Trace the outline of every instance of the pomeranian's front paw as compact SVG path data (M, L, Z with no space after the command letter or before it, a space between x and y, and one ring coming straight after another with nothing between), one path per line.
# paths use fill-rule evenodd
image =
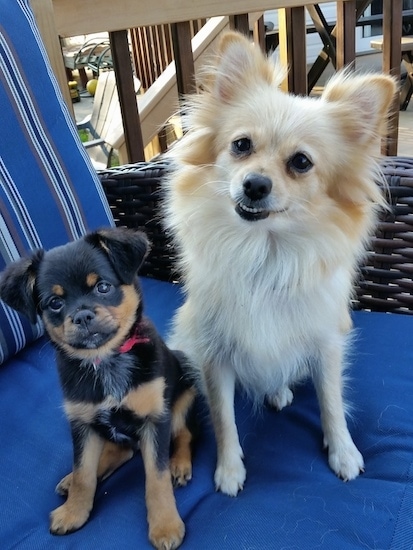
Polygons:
M364 459L352 440L351 440L345 444L331 445L328 446L329 460L329 464L333 471L344 481L349 481L355 479L360 473L364 472Z
M216 470L214 479L217 492L219 490L227 495L235 497L243 488L246 477L246 470L244 466L241 454L230 457L227 457L223 460L219 461Z
M293 393L289 387L286 386L280 390L272 395L268 395L267 398L269 405L279 411L280 411L287 406L291 405L293 398Z
M64 535L77 530L83 526L89 518L90 512L89 510L84 510L76 509L66 503L53 511L50 515L50 532L55 535Z

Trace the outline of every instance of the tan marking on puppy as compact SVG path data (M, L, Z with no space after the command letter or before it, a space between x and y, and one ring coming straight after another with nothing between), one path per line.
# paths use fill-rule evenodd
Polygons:
M196 391L195 388L189 388L180 396L174 404L172 408L172 432L174 435L183 429L186 425L186 416L189 409L193 403L196 395Z
M95 273L91 272L93 273L89 273L86 278L86 282L87 286L92 287L94 287L97 282L99 278L99 276Z
M100 459L97 472L97 476L99 480L103 480L108 477L116 470L132 458L134 453L132 449L126 447L122 447L110 441L105 441L105 443Z
M159 417L164 413L165 409L164 393L165 389L165 380L162 376L152 381L142 384L135 389L128 393L126 397L122 400L121 405L127 407L140 417L145 417L149 416L154 417Z
M169 469L161 471L156 467L156 451L153 439L150 433L142 439L141 448L146 477L146 496L147 516L149 527L149 539L156 548L161 549L173 549L178 547L181 543L184 537L185 531L185 526L178 513L174 496L171 475Z
M119 403L112 397L107 397L103 402L98 404L83 402L65 401L64 406L65 411L67 416L69 420L79 420L84 423L89 424L93 421L98 411L102 409L110 409L119 406Z
M62 535L78 529L86 523L92 509L96 489L97 479L97 470L99 461L103 446L103 440L92 431L85 442L82 458L78 467L74 469L68 493L68 498L64 504L53 511L50 516L50 531L54 534Z
M63 296L65 293L63 287L60 285L56 285L58 284L54 285L53 285L52 289L52 293L58 296Z

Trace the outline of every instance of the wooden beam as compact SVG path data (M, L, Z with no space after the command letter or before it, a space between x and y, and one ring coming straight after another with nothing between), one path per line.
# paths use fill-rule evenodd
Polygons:
M254 23L253 32L253 39L255 43L259 45L263 52L266 52L266 43L265 30L264 17L262 16L258 18L258 20Z
M233 15L229 17L230 24L230 28L234 30L237 30L242 33L248 36L249 34L249 22L248 15L247 13L245 14L239 14Z
M185 22L175 23L171 25L171 30L175 63L176 71L177 86L179 95L189 94L195 92L196 88L195 81L195 71L192 48L190 22Z
M289 67L289 71L285 87L290 91L296 94L307 95L306 43L306 34L305 9L302 5L301 7L282 9L279 12L280 59Z
M120 106L122 116L128 160L130 162L139 162L145 160L144 155L144 149L141 129L133 77L127 33L127 31L114 31L109 34L113 61L118 91ZM122 83L121 87L118 83Z
M384 0L383 5L383 71L392 75L400 82L401 48L402 24L402 0ZM390 116L387 135L383 141L381 151L385 155L397 155L398 141L399 109L399 97L396 96L393 103Z
M168 0L160 0L150 2L146 0L94 0L53 0L57 30L61 36L70 36L100 32L104 30L111 31L142 26L146 26L208 18L215 16L234 15L241 13L259 12L272 9L296 7L303 5L303 0L239 0L182 0L175 2ZM322 3L329 0L321 0Z
M344 2L342 1L337 2L337 22L336 45L336 69L340 69L351 64L354 70L355 66L356 51L355 46L355 31L357 19L356 6L356 1L354 0Z
M52 0L30 0L30 4L32 8L44 44L46 49L53 72L61 86L62 94L73 118L74 118L74 111L69 89L68 82L64 65L60 42L57 32L51 32L55 27L54 10Z

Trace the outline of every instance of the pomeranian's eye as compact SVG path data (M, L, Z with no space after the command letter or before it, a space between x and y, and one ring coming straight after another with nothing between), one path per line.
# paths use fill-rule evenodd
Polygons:
M64 300L58 296L54 296L49 300L48 305L47 303L49 309L53 311L55 313L57 313L63 308L64 304Z
M242 156L250 154L252 151L252 142L249 138L245 137L243 137L232 142L231 147L231 152L238 156Z
M309 158L305 154L300 152L292 156L288 161L287 165L288 169L300 173L304 173L308 171L312 168L313 164Z
M97 283L95 288L98 294L108 294L112 289L112 284L106 281L101 281Z

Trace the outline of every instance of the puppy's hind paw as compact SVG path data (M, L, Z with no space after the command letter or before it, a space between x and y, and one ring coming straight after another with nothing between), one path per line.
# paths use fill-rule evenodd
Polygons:
M192 478L192 465L190 461L186 462L176 459L172 457L170 465L171 474L174 487L185 486Z
M61 479L61 480L57 485L55 489L56 493L62 496L67 496L69 491L70 486L72 482L72 473L70 473Z
M215 482L216 490L233 497L237 496L238 492L242 490L246 479L246 470L243 463L242 457L238 456L230 461L219 463L216 469L214 478Z

